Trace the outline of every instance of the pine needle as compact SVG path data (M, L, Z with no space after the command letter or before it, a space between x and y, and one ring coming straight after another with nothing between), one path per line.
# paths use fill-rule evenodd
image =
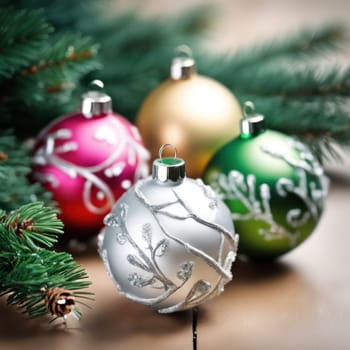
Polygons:
M0 295L7 296L7 303L16 306L31 317L43 316L49 312L45 300L46 292L53 288L68 290L82 305L86 305L81 299L93 301L93 293L81 291L91 284L83 267L79 266L68 253L51 251L41 247L51 247L53 243L57 241L57 235L62 233L62 223L57 217L57 211L51 208L44 207L42 203L36 202L21 207L9 213L0 211ZM80 315L80 311L75 308L74 312ZM23 226L28 226L26 231ZM37 223L41 229L37 229Z
M12 7L8 8L0 9L0 77L7 78L11 77L12 74L20 68L26 65L27 62L33 60L37 57L37 51L46 40L53 29L47 22L43 16L43 10L16 10Z

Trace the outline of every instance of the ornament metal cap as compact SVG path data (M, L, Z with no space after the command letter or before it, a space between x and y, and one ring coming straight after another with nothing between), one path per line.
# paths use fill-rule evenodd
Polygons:
M176 157L176 148L171 144L163 144L159 150L159 158L154 160L152 167L152 178L162 183L173 184L178 184L182 182L185 177L185 160ZM163 158L162 156L163 150L167 147L172 147L174 151L174 157L167 157Z
M87 92L81 96L81 101L80 110L83 115L87 118L91 118L97 116L98 116L112 112L112 101L111 97L103 92L94 89ZM94 80L89 84L95 86L102 90L104 86L103 82L99 80Z
M171 79L176 80L184 80L190 78L196 71L196 66L195 61L192 56L192 50L186 45L179 45L175 50L178 54L172 61L170 68L170 75Z
M255 112L255 108L254 104L250 101L246 101L244 104L243 109L243 119L241 119L240 127L241 131L241 136L244 137L248 137L255 136L266 130L265 129L264 116Z

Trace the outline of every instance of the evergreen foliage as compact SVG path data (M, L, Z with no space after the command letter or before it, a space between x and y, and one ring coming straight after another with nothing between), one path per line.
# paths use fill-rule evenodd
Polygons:
M83 2L36 0L28 1L12 1L0 0L0 5L16 4L16 8L34 8L29 11L36 11L40 7L45 9L45 15L55 28L59 41L54 34L48 34L49 44L45 50L44 39L41 43L42 49L34 63L29 63L10 79L0 84L0 97L5 103L0 104L0 111L4 117L0 123L5 127L16 127L18 135L22 137L35 137L42 128L52 120L60 115L74 111L78 108L79 96L93 79L101 79L106 86L106 90L113 100L115 110L133 122L138 108L149 91L167 77L169 64L176 46L185 43L197 48L199 35L208 23L208 12L204 9L197 9L171 19L157 20L142 18L130 12L107 17L109 1L95 2L91 1ZM69 51L73 46L75 51L74 59L70 59ZM101 40L98 47L91 41L90 37ZM80 32L86 35L82 41ZM68 35L69 39L63 40Z
M30 316L41 316L49 313L57 317L65 316L71 312L79 318L81 313L75 302L79 303L85 299L91 299L91 293L82 291L90 285L86 272L74 260L68 253L51 251L63 229L63 223L58 219L56 210L45 206L39 199L47 205L53 205L50 194L45 191L38 185L29 181L31 159L28 145L13 135L32 136L38 133L38 127L49 120L45 117L66 109L71 102L72 93L84 74L99 67L95 57L96 47L89 38L76 34L52 34L53 28L46 20L42 10L16 10L12 7L0 9L0 112L1 116L0 151L0 296L6 296L8 304L18 306L22 311ZM12 131L3 129L10 127Z
M90 73L86 81L97 78L104 81L107 92L112 96L116 110L133 122L146 95L169 76L168 68L177 45L186 44L192 47L197 64L199 73L214 78L228 87L237 97L242 104L248 100L253 101L258 112L265 115L267 126L285 133L298 136L311 145L320 160L337 158L337 154L333 147L335 143L345 146L350 144L350 124L348 114L349 107L348 100L350 91L349 80L349 66L341 66L336 63L344 48L350 46L347 28L343 24L331 23L315 29L304 30L286 37L240 49L230 55L205 51L201 46L201 39L208 28L209 18L213 8L204 7L162 18L143 17L139 14L118 12L118 2L102 1L98 2L88 1L76 3L70 7L68 0L59 1L36 0L16 1L18 6L42 7L58 31L62 31L73 28L94 38L101 46L99 56L103 69ZM69 7L69 16L62 10Z
M30 10L26 9L18 10L11 8L0 8L0 102L1 124L2 129L7 128L16 129L16 135L23 137L33 137L51 120L61 114L77 108L75 94L83 76L89 72L98 68L100 63L96 60L97 46L90 38L74 33L52 34L53 28L47 21L42 10L34 9Z
M91 294L80 290L88 287L90 283L87 279L86 273L82 267L78 265L68 253L48 250L57 240L58 235L62 233L63 225L57 217L57 211L46 207L40 202L33 202L8 213L0 210L0 295L6 295L8 304L16 306L32 317L46 315L48 311L45 302L46 291L52 288L63 288L71 292L78 302L85 299L91 299ZM78 308L73 310L75 316L80 317L80 312Z
M0 209L8 211L13 210L23 205L40 199L48 205L52 205L51 194L43 190L37 183L30 183L28 177L30 173L31 169L30 165L31 159L26 147L20 143L12 133L8 132L0 132Z
M265 115L267 126L287 134L296 135L306 141L320 158L327 159L337 159L338 155L334 148L335 142L344 145L349 145L350 139L349 96L350 92L350 67L341 67L327 61L338 57L336 53L341 53L347 41L347 32L342 24L329 24L318 30L305 30L286 39L240 51L234 55L226 58L211 71L211 76L228 86L236 95L240 101L253 100L258 112ZM213 62L204 62L203 70L208 71L213 67ZM228 71L232 72L229 76Z
M83 65L90 74L85 75L84 85L96 78L103 80L107 91L112 97L115 110L133 122L141 105L147 94L169 76L168 69L176 47L181 44L188 44L193 50L199 73L216 79L232 90L242 104L247 100L252 100L255 104L257 111L265 115L267 126L291 135L295 135L309 143L321 160L338 157L332 146L336 143L347 146L350 142L350 124L348 115L349 75L348 67L343 68L334 63L338 56L349 43L347 28L341 24L326 24L318 29L304 30L290 36L255 46L243 48L230 55L205 51L201 46L201 39L208 28L213 8L202 7L163 18L143 17L139 14L118 11L118 3L106 0L98 2L90 1L81 2L38 0L16 0L15 5L19 8L44 8L46 15L59 33L71 30L80 32L91 37L100 44L98 59L101 63L101 69L94 69L99 64L95 61L90 65L83 59ZM15 92L16 99L23 100L27 112L21 114L32 121L36 120L35 127L46 125L47 121L64 112L74 109L72 101L77 102L81 89L79 84L67 85L54 84L53 87L62 87L64 99L56 99L61 94L53 94L51 102L41 90L35 98L28 98L26 92L33 82L25 77L17 83L24 89ZM20 117L17 121L12 119L12 124L21 126L26 124ZM9 0L0 0L0 4L10 4ZM15 104L20 107L23 102Z
M0 78L9 78L19 69L24 66L29 62L34 60L37 56L37 52L40 48L41 43L47 39L49 34L53 29L45 20L41 10L32 10L30 17L27 10L15 10L12 8L5 8L0 14L1 31L0 42L1 51L0 72Z

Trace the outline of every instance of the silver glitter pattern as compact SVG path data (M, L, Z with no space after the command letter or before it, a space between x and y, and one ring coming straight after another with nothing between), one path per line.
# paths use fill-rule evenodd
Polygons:
M151 222L145 222L141 224L141 231L137 236L142 238L141 242L136 242L129 231L127 222L129 207L124 201L119 204L118 209L107 215L104 222L106 226L113 227L113 233L118 244L129 244L132 248L133 253L127 254L127 262L136 269L127 275L130 285L139 288L152 288L160 290L162 294L152 298L143 298L123 292L130 299L158 309L159 313L167 313L189 308L222 292L224 284L232 279L231 266L236 257L238 242L238 236L217 223L210 222L197 215L175 189L169 189L174 195L175 199L164 203L155 205L145 195L141 189L145 180L139 180L134 187L136 197L151 214L164 237L155 241ZM159 217L166 217L176 220L184 220L191 219L200 224L215 230L220 237L220 242L217 256L213 257L178 237L175 232L170 232L164 225ZM166 259L167 253L172 246L173 242L183 247L185 251L193 256L193 260L189 259L180 263L174 279L170 280L161 269L158 262L162 259ZM196 259L201 259L208 267L216 272L217 278L214 284L202 278L193 277L193 272ZM158 308L158 304L164 301L188 282L191 278L195 281L184 299L173 305L166 307ZM216 208L215 202L216 194L200 181L195 184L200 187L208 200L208 206L212 211ZM175 214L168 208L175 204L181 205L184 210L179 214ZM230 249L224 257L224 240L229 244ZM107 254L105 249L100 253L104 258ZM108 259L104 259L105 264L108 263Z

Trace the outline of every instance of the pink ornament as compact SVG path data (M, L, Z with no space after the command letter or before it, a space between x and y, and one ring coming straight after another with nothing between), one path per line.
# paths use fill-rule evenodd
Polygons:
M91 91L82 96L81 112L62 117L52 123L40 133L34 152L33 161L33 178L42 183L46 189L52 192L54 199L58 204L61 211L60 216L65 225L65 231L72 236L85 237L98 234L103 225L103 218L109 212L118 198L139 179L148 176L148 163L149 155L143 144L137 128L120 115L111 111L111 100L109 96L96 91Z

